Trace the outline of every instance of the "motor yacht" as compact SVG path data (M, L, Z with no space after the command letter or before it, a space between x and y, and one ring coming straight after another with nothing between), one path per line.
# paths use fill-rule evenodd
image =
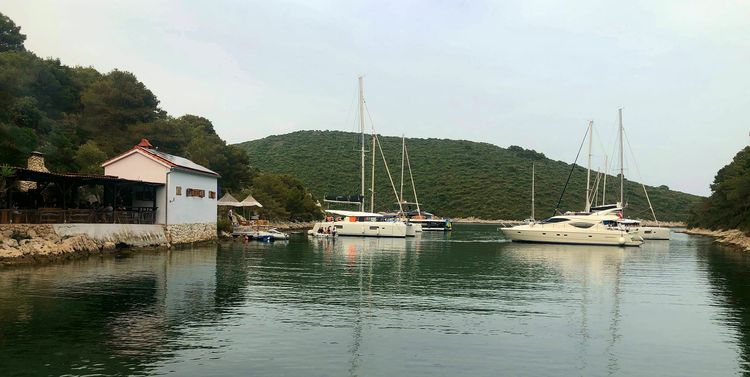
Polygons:
M542 221L529 223L512 227L500 228L505 236L512 241L563 244L607 245L616 246L639 246L643 243L643 239L637 230L631 230L617 224L622 208L617 206L608 206L608 208L589 213L568 213L551 217Z

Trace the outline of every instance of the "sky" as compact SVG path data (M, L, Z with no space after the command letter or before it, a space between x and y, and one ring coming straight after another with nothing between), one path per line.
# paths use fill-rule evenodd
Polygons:
M623 109L623 121L634 155L628 159L626 177L705 196L716 172L750 141L750 2L742 0L578 1L547 0L467 1L351 1L277 0L273 1L3 0L0 9L27 34L26 47L41 57L54 57L71 66L92 66L102 72L118 69L132 72L158 96L162 108L172 115L195 114L211 119L218 134L230 144L304 129L355 131L357 76L364 75L365 99L378 134L480 141L504 147L515 145L536 150L554 159L573 162L589 121L595 121L593 168L602 167L605 154L613 157L619 107Z

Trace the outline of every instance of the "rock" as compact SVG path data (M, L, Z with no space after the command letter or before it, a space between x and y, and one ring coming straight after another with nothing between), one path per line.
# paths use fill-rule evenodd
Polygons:
M113 250L116 248L116 244L115 243L110 241L107 241L103 243L102 248L105 250Z
M78 252L95 252L99 251L99 248L95 241L88 237L84 235L77 235L66 239L62 241L60 245L62 250L67 252L67 250Z
M36 232L32 229L28 229L26 233L29 238L33 239L38 237Z
M17 241L15 239L9 238L11 239L7 239L3 240L3 246L7 248L16 248L19 246Z
M14 258L19 257L23 255L23 253L17 249L11 248L0 248L0 258Z

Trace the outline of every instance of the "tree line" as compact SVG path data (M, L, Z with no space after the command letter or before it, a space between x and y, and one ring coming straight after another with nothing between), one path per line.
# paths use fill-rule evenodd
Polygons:
M0 13L0 164L11 166L23 166L31 151L38 150L44 153L47 165L52 171L67 172L102 173L101 162L133 147L142 138L146 138L161 151L186 157L221 174L219 184L222 190L236 193L251 192L260 200L265 198L271 205L263 213L270 217L284 219L299 219L319 216L319 209L310 207L311 197L300 183L292 177L261 173L250 166L247 153L237 146L229 145L218 136L210 120L197 115L172 116L160 107L158 97L131 73L118 70L102 73L91 67L72 67L62 64L59 59L44 59L27 50L24 44L26 37L10 18Z
M694 209L689 222L689 227L699 227L717 230L722 229L739 229L750 235L750 147L746 147L735 155L733 161L718 171L711 186L712 193L710 197L700 202Z

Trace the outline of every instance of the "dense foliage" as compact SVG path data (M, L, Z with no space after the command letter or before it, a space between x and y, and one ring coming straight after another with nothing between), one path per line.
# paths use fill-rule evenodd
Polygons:
M296 200L305 190L293 178L269 174L260 174L249 166L246 151L236 146L228 145L218 136L209 120L196 115L171 116L161 109L157 97L131 73L117 70L104 74L92 68L64 66L58 59L43 59L26 50L23 43L26 38L9 18L0 13L0 165L24 166L31 151L39 150L45 153L46 165L52 171L69 172L102 173L101 162L131 148L145 137L161 151L186 157L221 174L219 184L222 190L237 192L251 188L261 203L269 202L268 215L284 218L305 219L320 215L317 207L311 211L308 198Z
M746 147L734 156L732 162L718 171L711 187L712 195L696 206L688 224L692 227L702 227L712 229L739 229L750 234L750 147Z
M190 115L174 118L161 109L157 97L131 73L115 70L104 75L92 68L64 66L58 59L42 59L24 49L23 42L25 37L10 19L0 14L0 162L14 166L23 166L30 151L38 149L45 153L48 167L54 171L81 171L91 173L102 173L99 163L129 149L144 137L165 152L185 156L220 173L222 186L237 189L245 188L251 177L246 154L236 147L227 144L216 134L210 121L201 117Z
M536 218L542 218L552 214L571 167L569 163L550 160L540 153L515 146L505 149L491 144L457 140L431 139L407 139L406 143L408 148L419 200L424 209L444 216L459 217L474 216L491 219L522 219L530 216L531 166L533 160L536 166ZM360 171L357 134L332 131L301 131L283 135L273 136L240 144L248 153L251 164L264 171L293 175L301 180L316 196L329 195L356 194L360 192ZM686 220L691 207L700 199L696 196L670 190L665 186L647 188L659 220ZM581 210L584 205L586 170L577 165L560 208L568 210ZM378 152L376 178L376 210L394 209L396 200ZM627 215L632 217L651 218L642 188L639 183L626 180L626 200L629 204ZM398 191L400 187L401 138L380 136L380 140ZM614 202L619 194L619 179L608 175L606 197L608 203ZM407 170L404 194L406 200L413 201ZM366 181L369 190L369 176Z
M253 210L264 218L275 219L281 219L291 221L311 221L320 218L322 215L316 201L299 180L289 175L281 174L261 173L253 178L252 186L241 193L240 200L250 194L264 207Z

